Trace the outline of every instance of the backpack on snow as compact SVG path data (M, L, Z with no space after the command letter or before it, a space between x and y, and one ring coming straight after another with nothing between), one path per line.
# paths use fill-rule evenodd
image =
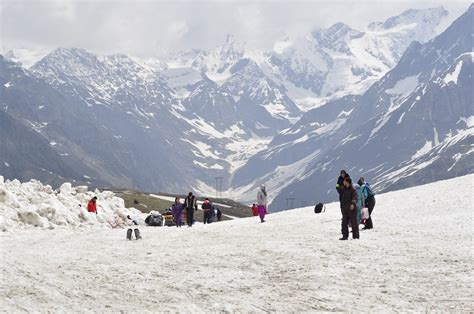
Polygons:
M314 210L315 214L318 214L322 212L325 212L325 205L323 203L319 203L315 206Z

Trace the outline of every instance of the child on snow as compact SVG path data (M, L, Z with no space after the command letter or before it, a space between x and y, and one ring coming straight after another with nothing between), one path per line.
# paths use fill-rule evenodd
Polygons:
M129 228L127 231L127 238L128 240L132 240L132 228L134 228L133 232L134 231L136 239L137 240L141 239L140 232L138 228L139 223L138 222L136 219L133 219L129 216L131 215L127 215L128 225L129 223Z
M184 210L185 205L180 203L180 198L176 196L174 204L172 206L172 211L175 222L177 227L182 227L183 224L182 219L182 214Z
M96 204L97 198L95 195L88 203L87 210L88 208L88 212L89 212L97 214L97 208Z
M254 203L251 209L252 211L252 215L254 216L258 216L258 206L255 204Z

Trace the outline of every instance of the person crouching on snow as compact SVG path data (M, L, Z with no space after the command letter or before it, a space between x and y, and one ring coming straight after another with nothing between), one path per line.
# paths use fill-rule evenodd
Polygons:
M267 194L265 185L261 185L260 189L257 194L257 197L258 211L262 224L265 220L264 219L267 212Z
M139 223L138 222L136 219L132 219L129 214L128 216L127 214L128 225L129 223L129 228L127 231L127 238L128 240L132 240L132 228L134 228L134 231L136 239L137 240L141 239L140 232L138 228Z
M96 204L97 198L95 195L88 203L87 207L88 211L89 212L97 214L97 209Z

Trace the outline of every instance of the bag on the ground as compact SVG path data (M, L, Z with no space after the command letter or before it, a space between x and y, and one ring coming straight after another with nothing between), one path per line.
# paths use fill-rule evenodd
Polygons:
M369 217L369 212L368 208L364 207L363 209L362 207L361 214L361 220L367 220Z
M172 212L170 211L166 211L163 215L164 225L167 226L175 226L174 218Z
M323 203L319 203L315 206L314 211L317 214L322 212L325 211L325 207Z
M163 224L163 217L161 214L157 213L152 213L154 214L150 214L145 220L145 223L149 226L162 226Z

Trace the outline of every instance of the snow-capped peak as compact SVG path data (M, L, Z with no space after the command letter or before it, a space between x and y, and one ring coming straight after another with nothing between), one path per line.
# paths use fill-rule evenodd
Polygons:
M6 59L12 62L20 64L23 67L28 69L51 52L48 50L44 50L39 48L35 49L19 48L10 49L8 48L4 48L4 55Z
M93 61L97 60L97 57L93 54L81 48L66 48L60 47L51 52L47 57L49 59L57 59L78 58L82 58L88 60Z
M9 61L16 62L17 62L17 58L13 50L9 50L4 54L4 58Z
M350 53L350 49L348 43L350 40L362 37L364 33L353 29L347 25L341 22L339 22L326 29L321 30L312 32L311 35L312 37L319 46L323 48L327 48L336 51L346 53Z
M311 34L315 39L325 41L331 39L336 39L339 37L344 37L350 35L351 37L363 35L363 32L361 32L352 28L346 24L342 22L338 22L327 28L313 31Z
M47 72L52 73L63 73L73 77L86 77L95 72L103 70L103 65L97 56L83 49L77 48L58 48L36 63L32 68L34 70L38 70L43 73Z
M244 44L240 43L235 40L234 36L228 34L225 41L223 45L220 46L209 52L205 58L203 58L202 62L197 64L202 68L209 72L214 73L224 73L244 56Z
M164 70L168 69L168 65L163 61L157 58L152 57L148 58L140 58L132 56L131 59L135 61L137 63L143 66L148 68L153 71L158 72L164 71Z
M273 51L276 53L281 54L284 50L292 45L292 43L289 37L285 37L285 38L281 40L274 43L273 47Z
M389 18L383 22L373 22L368 25L368 29L373 31L390 30L396 29L408 26L414 23L422 25L431 26L435 28L440 22L444 18L448 15L448 11L441 6L440 7L423 9L410 9L405 11L397 16L393 16Z
M223 45L217 48L220 50L220 54L223 55L231 55L235 54L242 55L244 51L244 43L238 42L235 38L235 36L231 34L226 34L226 39Z

